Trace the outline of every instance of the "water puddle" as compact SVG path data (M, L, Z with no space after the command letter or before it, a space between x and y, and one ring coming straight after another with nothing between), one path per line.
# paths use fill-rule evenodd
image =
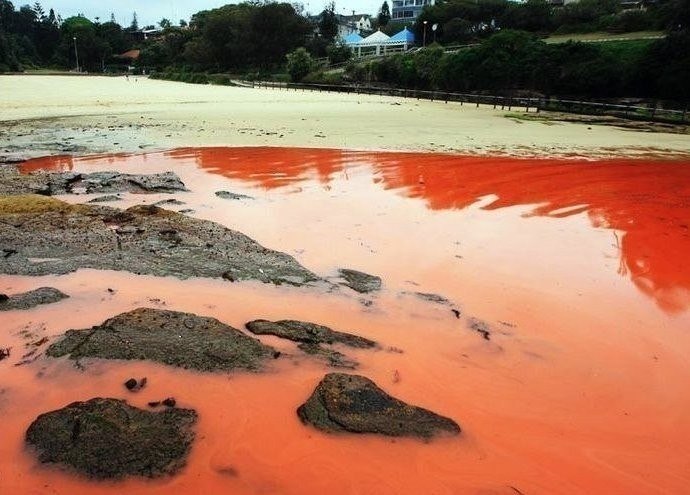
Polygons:
M23 164L23 170L117 170L130 173L176 172L191 191L172 195L121 194L122 200L107 204L120 208L174 198L185 204L162 206L237 229L269 248L287 252L319 276L334 276L341 266L382 276L384 290L366 298L352 291L280 287L251 282L231 284L221 280L161 278L91 270L60 276L32 277L0 276L0 292L15 292L53 286L72 296L56 304L1 314L0 347L11 347L11 356L0 363L0 412L3 422L0 463L2 493L78 493L389 494L485 494L681 493L690 483L690 425L685 419L689 407L690 347L690 163L679 161L521 159L281 148L205 148L136 155L39 159ZM382 350L346 351L360 363L359 371L399 398L455 419L463 428L462 436L428 443L371 436L328 436L301 424L295 412L329 368L302 355L293 344L274 337L260 339L293 357L276 360L266 374L205 375L141 362L92 363L81 371L67 361L42 358L42 338L52 338L71 328L87 328L117 314L145 305L212 316L237 328L256 318L311 320L381 342ZM38 414L96 396L123 398L138 406L170 396L200 412L198 434L188 465L178 477L150 482L94 483L38 464L23 445L24 430ZM415 297L412 292L435 293L449 299L462 314L458 319L449 306ZM127 378L145 376L149 383L144 390L131 394L122 385ZM471 329L472 318L489 326L491 340ZM59 198L73 203L84 202L97 195L70 195ZM252 197L227 200L214 194L223 190ZM36 347L28 363L17 366Z

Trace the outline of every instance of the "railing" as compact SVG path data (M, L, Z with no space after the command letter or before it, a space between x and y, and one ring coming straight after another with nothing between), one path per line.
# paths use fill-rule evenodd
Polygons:
M679 124L690 124L690 112L685 108L681 110L664 108L654 104L645 106L635 105L624 105L590 101L535 97L505 96L484 95L463 93L356 85L315 84L262 81L241 81L245 85L257 88L279 89L288 91L293 90L365 94L421 99L436 101L475 105L487 105L497 109L512 111L512 109L537 112L544 110L587 115L611 116L629 119Z

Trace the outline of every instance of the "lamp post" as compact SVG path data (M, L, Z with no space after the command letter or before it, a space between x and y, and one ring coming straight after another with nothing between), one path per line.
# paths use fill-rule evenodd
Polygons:
M77 72L80 72L80 68L79 63L77 45L77 40L76 35L74 38L73 36L75 55Z
M424 22L423 20L423 47L427 46L426 45L426 32L427 22L429 22L425 20Z

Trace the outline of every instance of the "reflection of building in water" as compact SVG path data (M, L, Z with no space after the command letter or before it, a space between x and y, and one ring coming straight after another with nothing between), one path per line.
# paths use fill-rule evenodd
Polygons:
M391 16L393 20L415 20L419 15L425 6L431 5L435 5L435 0L393 0L392 7Z

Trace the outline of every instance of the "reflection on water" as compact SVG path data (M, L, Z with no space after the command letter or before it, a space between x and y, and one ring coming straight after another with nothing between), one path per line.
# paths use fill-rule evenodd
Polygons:
M690 250L690 163L682 161L616 160L594 161L536 160L420 154L358 152L314 149L236 148L205 148L170 152L167 157L182 159L193 157L203 169L271 189L291 185L316 177L321 183L328 183L334 174L348 167L365 164L372 168L383 188L398 190L407 197L423 199L432 210L462 209L487 196L496 196L496 200L482 208L489 210L518 205L535 205L532 215L565 217L586 212L594 226L612 229L618 233L621 275L628 276L640 290L656 300L660 307L671 312L686 310L690 304L690 262L686 259Z
M0 347L12 347L12 358L0 363L0 414L4 420L0 456L0 493L116 494L224 493L243 494L567 494L616 493L631 495L682 493L690 484L690 424L686 419L690 401L689 267L690 163L678 162L612 160L592 162L275 148L207 148L135 155L33 160L23 170L121 170L130 174L175 170L192 192L174 194L192 214L240 230L267 246L287 252L324 277L343 265L383 276L384 290L365 307L357 294L197 279L181 280L88 270L52 277L0 277L0 292L15 292L51 285L72 296L57 304L1 315ZM203 375L145 363L97 363L79 371L66 362L41 358L30 365L16 366L28 344L73 328L88 328L115 314L142 306L161 307L212 316L238 328L256 318L312 320L381 342L382 351L346 351L362 364L359 371L395 395L455 419L464 427L460 439L429 443L364 436L326 436L300 424L294 412L328 369L301 356L293 344L273 337L261 338L293 358L278 359L267 375ZM38 413L98 395L123 398L138 406L169 396L200 412L199 434L186 470L171 480L98 484L37 465L21 443L26 427ZM464 316L459 320L447 309L403 294L410 291L437 292L457 303ZM171 196L123 194L116 208L157 201ZM469 316L482 318L493 331L487 342L466 326ZM148 377L147 389L132 395L121 385L129 376ZM226 201L212 194L221 188L253 196L253 200ZM84 202L84 196L69 195L65 201ZM384 351L391 345L403 353Z

